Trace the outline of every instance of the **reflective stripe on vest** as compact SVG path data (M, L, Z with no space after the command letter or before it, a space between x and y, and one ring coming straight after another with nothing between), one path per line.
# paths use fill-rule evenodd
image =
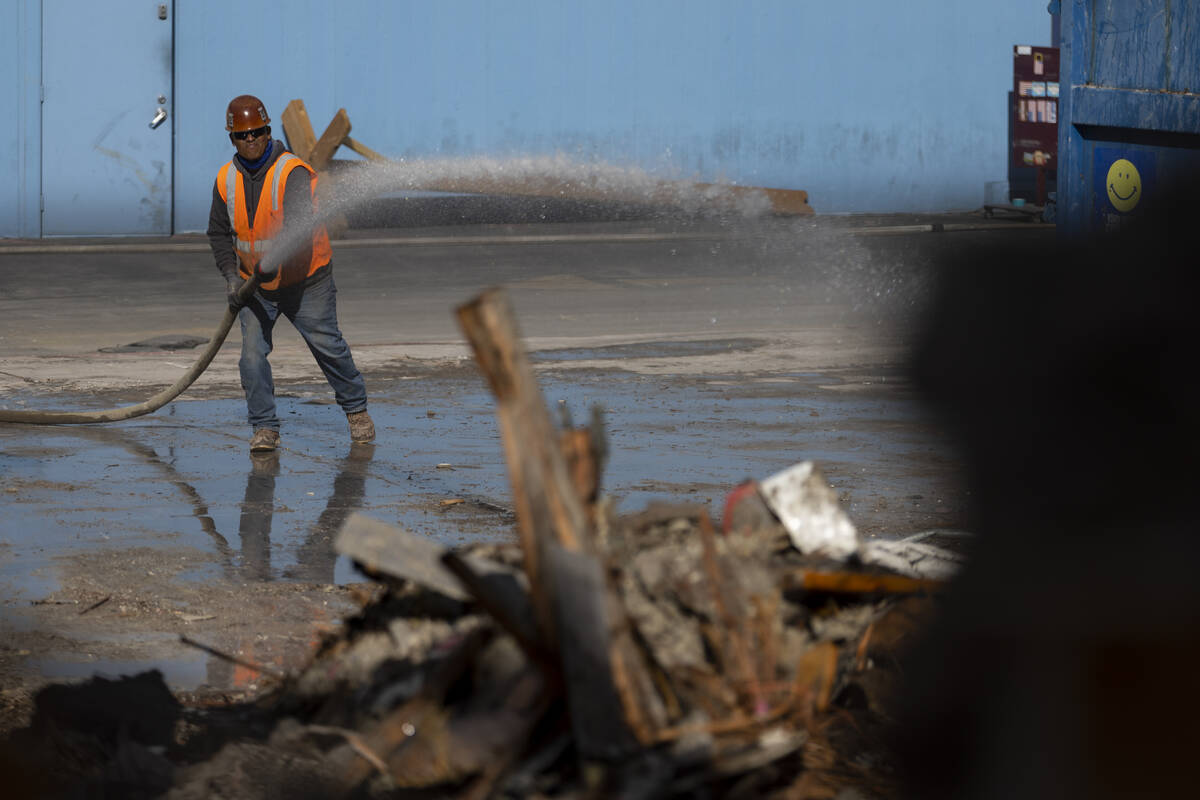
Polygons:
M274 165L275 172L273 178L271 192L272 211L279 211L279 186L281 178L285 171L285 167L291 160L298 160L298 157L288 152L286 152L278 158Z

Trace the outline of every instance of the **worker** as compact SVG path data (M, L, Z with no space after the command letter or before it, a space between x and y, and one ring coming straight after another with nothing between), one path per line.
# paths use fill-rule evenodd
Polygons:
M287 149L283 142L271 138L270 119L262 101L251 95L239 95L227 105L225 126L236 153L219 171L214 186L207 234L217 267L226 280L228 302L238 313L243 340L239 368L251 429L250 451L260 453L276 450L280 442L273 378L268 358L273 346L272 330L280 314L286 316L305 341L334 392L337 403L346 414L352 443L372 442L376 433L368 411L365 384L338 326L329 236L317 217L316 174L313 168ZM237 291L257 272L262 283L242 307Z

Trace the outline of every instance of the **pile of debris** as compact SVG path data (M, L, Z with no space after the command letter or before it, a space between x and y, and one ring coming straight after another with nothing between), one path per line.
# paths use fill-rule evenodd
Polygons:
M818 469L809 462L732 492L718 530L705 507L659 504L631 516L615 517L599 491L605 441L597 417L589 427L554 431L503 294L490 291L459 309L459 321L495 394L518 517L519 544L449 549L362 515L351 516L335 544L376 581L373 594L337 635L324 642L307 667L250 702L185 709L183 726L108 726L111 740L92 779L129 793L187 798L378 796L423 797L887 797L895 792L885 743L905 645L926 621L943 580L959 564L956 552L920 540L868 546L860 541ZM39 716L51 705L39 697Z

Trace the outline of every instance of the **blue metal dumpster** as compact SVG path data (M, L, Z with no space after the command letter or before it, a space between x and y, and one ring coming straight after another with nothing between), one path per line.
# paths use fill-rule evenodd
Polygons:
M1057 212L1059 229L1069 236L1116 230L1141 213L1183 176L1200 174L1200 3L1193 0L1063 0L1061 4L1061 83Z

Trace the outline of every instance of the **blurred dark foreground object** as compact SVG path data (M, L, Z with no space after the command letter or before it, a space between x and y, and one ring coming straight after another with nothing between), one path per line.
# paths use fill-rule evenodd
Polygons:
M1196 379L1200 290L1200 181L1189 180L1119 234L1061 246L1051 253L1007 248L982 253L972 262L947 265L913 366L918 383L963 450L973 504L971 529L980 534L972 561L952 585L939 623L929 631L911 666L906 710L896 727L909 796L916 798L1103 798L1196 796L1194 765L1200 702L1191 674L1200 652L1200 542L1195 499L1200 480L1200 399Z

